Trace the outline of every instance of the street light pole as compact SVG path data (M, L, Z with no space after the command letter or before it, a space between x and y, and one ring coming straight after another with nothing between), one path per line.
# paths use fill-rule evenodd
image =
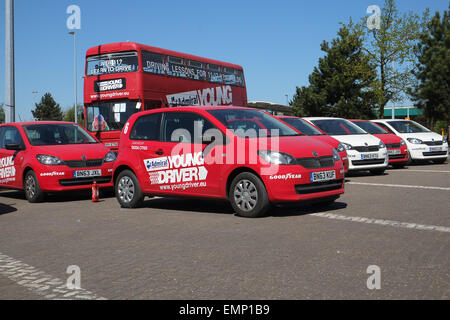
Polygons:
M15 83L14 40L14 0L5 0L5 69L5 123L11 123L15 122Z
M68 33L72 35L73 35L74 41L74 88L75 94L74 92L75 97L74 101L75 101L74 111L75 115L75 123L78 123L78 116L77 103L78 105L77 98L78 85L77 80L77 63L76 44L76 31L72 31Z

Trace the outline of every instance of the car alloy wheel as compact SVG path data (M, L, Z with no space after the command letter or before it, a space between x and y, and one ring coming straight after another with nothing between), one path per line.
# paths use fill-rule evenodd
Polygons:
M34 198L36 194L36 184L34 179L32 175L28 175L25 182L25 192L27 193L27 197L30 199Z
M122 203L128 204L134 199L135 193L135 186L133 181L130 177L126 176L125 176L120 179L118 187L118 192L120 199L124 202Z
M258 192L256 186L250 181L245 179L238 182L235 187L234 193L234 197L236 205L243 211L248 212L254 209L258 202Z

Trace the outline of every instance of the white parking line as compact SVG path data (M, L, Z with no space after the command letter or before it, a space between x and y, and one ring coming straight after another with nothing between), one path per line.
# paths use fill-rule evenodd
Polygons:
M434 231L441 232L450 233L450 227L439 226L427 225L413 223L394 221L373 218L355 217L341 215L337 214L325 213L314 213L316 214L311 214L311 216L337 220L356 222L370 224L374 224L393 227L409 229L413 229L427 231Z
M15 283L38 295L43 296L47 299L54 300L107 300L89 291L84 289L79 289L71 290L67 288L66 282L60 279L52 277L44 272L37 269L20 261L10 257L0 252L0 275L7 277Z
M350 185L361 185L374 186L387 187L406 188L428 189L433 190L437 190L450 191L450 188L442 187L425 186L411 185L407 185L387 184L369 183L359 182L348 182L345 184Z
M405 169L396 169L398 170L393 170L389 171L389 173L402 172L418 172L435 173L450 173L450 171L446 171L432 170L423 170Z

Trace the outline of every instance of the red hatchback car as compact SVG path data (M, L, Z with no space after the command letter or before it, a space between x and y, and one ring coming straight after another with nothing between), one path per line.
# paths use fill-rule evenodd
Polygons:
M261 217L267 212L270 203L297 202L308 200L331 203L344 193L344 166L337 151L329 145L306 136L300 136L295 130L262 111L237 107L180 107L153 110L132 115L126 124L121 135L118 157L114 165L114 177L116 196L121 206L125 208L134 208L142 205L144 196L189 197L200 197L218 199L228 199L237 214L247 217Z
M407 146L403 139L394 134L390 133L383 128L377 124L369 120L349 120L352 122L370 134L371 134L382 140L386 147L388 152L389 160L389 164L396 168L401 168L407 165L409 161Z
M290 126L294 129L301 134L312 137L318 140L328 144L335 148L338 152L344 164L345 172L346 173L348 172L349 162L346 150L342 144L337 140L327 135L321 130L312 124L307 121L297 117L289 116L277 116L277 118Z
M114 153L109 151L105 146L93 138L81 127L73 123L45 121L47 122L37 122L5 124L0 126L0 188L24 190L28 201L33 203L43 201L46 192L54 192L85 189L90 188L95 180L100 187L112 187L112 167L116 157Z

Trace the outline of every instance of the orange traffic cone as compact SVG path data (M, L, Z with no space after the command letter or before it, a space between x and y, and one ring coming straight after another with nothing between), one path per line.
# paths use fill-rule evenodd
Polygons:
M92 202L99 202L99 189L97 184L95 180L92 186Z

